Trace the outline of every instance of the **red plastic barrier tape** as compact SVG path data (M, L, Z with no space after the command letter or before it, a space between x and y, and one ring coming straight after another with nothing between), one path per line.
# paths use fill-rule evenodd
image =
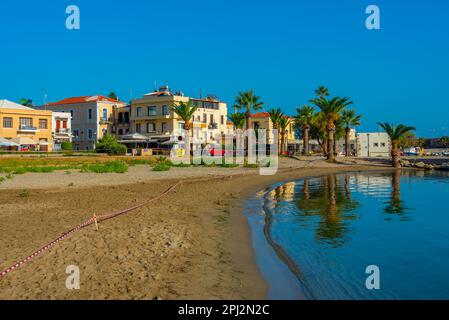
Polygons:
M27 257L17 262L8 268L0 272L0 278L20 267L31 260L35 257L50 249L61 241L68 237L74 233L94 223L95 219L94 216L86 221L66 232L56 239L43 246L37 250ZM182 182L180 181L169 188L165 191L159 195L138 205L134 206L130 208L97 217L98 222L107 220L124 214L133 211L161 198L170 192L178 186Z

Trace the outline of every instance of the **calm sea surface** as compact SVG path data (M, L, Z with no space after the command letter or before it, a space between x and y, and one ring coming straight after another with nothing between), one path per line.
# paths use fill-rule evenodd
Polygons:
M445 173L406 172L384 173L352 173L300 180L272 186L249 201L246 212L253 230L253 238L257 257L261 270L271 287L269 298L342 299L449 299L449 176ZM366 268L371 265L378 266L380 290L368 290L366 286L367 275Z

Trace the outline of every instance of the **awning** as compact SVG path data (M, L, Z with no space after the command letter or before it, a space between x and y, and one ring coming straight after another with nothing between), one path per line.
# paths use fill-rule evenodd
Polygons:
M19 147L20 145L10 140L2 138L0 138L0 147Z
M20 145L38 145L38 143L31 139L27 137L17 137L10 140Z

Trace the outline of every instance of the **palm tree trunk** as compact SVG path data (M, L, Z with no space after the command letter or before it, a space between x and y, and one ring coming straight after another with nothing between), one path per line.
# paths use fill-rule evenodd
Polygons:
M285 134L284 130L281 134L281 154L284 154L285 144Z
M345 155L346 157L350 157L350 129L351 128L347 127L345 129Z
M397 141L395 141L393 142L392 151L392 164L394 168L400 168L401 166L399 161L400 159L399 150L399 146Z
M309 153L309 129L308 125L305 125L303 128L303 155L308 155Z
M334 131L332 123L327 126L328 135L327 148L327 160L331 161L335 161L334 148Z

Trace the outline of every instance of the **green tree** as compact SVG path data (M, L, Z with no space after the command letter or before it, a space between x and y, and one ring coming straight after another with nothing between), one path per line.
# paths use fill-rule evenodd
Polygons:
M124 145L119 143L114 135L106 134L103 137L96 146L96 152L101 153L106 153L110 155L125 155L128 148Z
M335 130L336 128L335 123L339 120L341 112L348 106L352 103L348 97L342 98L338 97L330 98L320 97L312 100L311 101L314 105L318 107L324 115L326 120L327 142L327 159L330 161L335 161L334 148L334 144Z
M175 102L172 108L173 112L177 114L184 122L184 128L187 132L185 145L185 149L186 155L190 155L190 141L191 131L193 128L193 124L192 120L194 115L198 107L189 100L188 102Z
M439 142L441 143L439 144L445 148L447 148L449 145L449 137L447 136L443 136L444 137L441 137Z
M236 98L235 107L239 109L243 109L244 112L246 117L246 130L250 129L250 125L251 111L256 111L261 110L263 106L263 102L261 101L259 96L255 95L254 90L249 90L251 91L241 92L239 93Z
M269 116L271 121L273 125L273 129L276 130L278 130L278 137L277 142L278 146L278 150L280 150L279 147L279 125L281 121L281 120L284 116L284 115L280 108L273 108L268 111Z
M110 98L117 101L119 100L118 97L115 92L111 92L108 96Z
M229 120L233 123L234 129L244 129L246 121L246 117L244 113L234 113L229 115L228 116Z
M305 105L296 109L297 113L295 117L295 126L301 126L300 130L302 131L303 143L303 152L302 150L303 155L309 155L309 131L315 116L315 109L310 106Z
M319 88L315 90L315 94L320 98L323 99L329 96L329 91L327 87L321 86Z
M23 98L19 100L19 103L24 106L31 107L33 106L33 101L30 99Z
M291 122L291 120L289 117L285 116L284 116L280 118L279 123L279 127L281 138L280 148L280 152L282 155L285 151L285 138L287 131L287 129Z
M408 133L417 129L415 127L407 126L401 124L397 126L387 123L378 123L379 126L383 128L388 135L391 141L392 147L391 151L392 165L396 168L400 168L400 162L399 164L400 157L399 148L400 140Z
M360 119L361 121L361 115L357 115L354 110L344 110L341 115L341 119L345 126L345 156L348 157L350 156L350 137L351 127L355 126L359 126L361 124Z

